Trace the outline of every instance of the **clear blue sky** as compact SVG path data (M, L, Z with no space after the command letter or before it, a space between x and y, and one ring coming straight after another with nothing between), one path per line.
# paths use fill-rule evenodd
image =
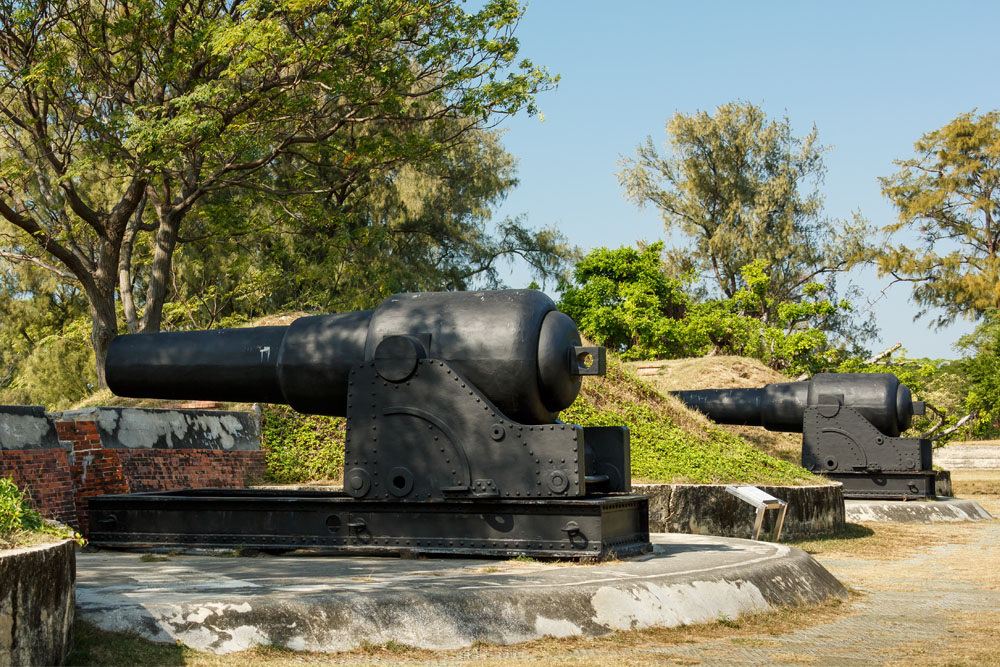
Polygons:
M617 246L666 237L657 212L637 209L624 199L615 177L619 156L629 154L649 134L658 145L665 141L664 122L675 112L689 113L739 99L760 104L771 117L787 116L800 137L816 125L821 142L832 147L825 159L828 171L823 189L828 216L844 219L857 210L879 227L896 219L895 211L881 194L877 178L895 172L892 160L912 156L914 140L967 111L1000 109L1000 58L995 29L1000 25L1000 2L673 2L533 0L518 30L522 55L562 76L558 89L538 96L545 121L521 115L504 123L504 144L519 160L520 184L499 209L497 217L524 214L532 227L555 225L580 247ZM880 349L901 340L911 356L955 357L951 344L974 326L963 321L944 330L931 330L929 317L913 322L917 308L909 302L910 287L900 284L889 289L873 311L882 337L870 346ZM868 270L850 275L872 300L878 298L888 282ZM506 282L522 287L530 278L516 267Z

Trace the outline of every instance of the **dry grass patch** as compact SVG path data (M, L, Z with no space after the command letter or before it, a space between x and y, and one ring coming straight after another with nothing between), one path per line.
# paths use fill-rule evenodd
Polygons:
M994 611L960 612L952 614L948 627L949 637L945 650L937 648L930 653L923 642L914 642L894 650L894 660L884 664L910 667L915 664L914 658L919 658L919 664L933 666L994 666L1000 663L1000 610Z
M951 470L951 477L953 488L953 493L958 497L963 497L975 495L1000 496L1000 470Z
M647 368L658 367L658 373L646 377L662 391L693 390L699 389L722 388L760 387L769 383L790 381L788 378L755 359L736 356L713 356L707 357L652 361L628 362L631 368Z
M36 546L63 541L67 537L51 534L25 530L19 530L8 533L0 534L0 551Z
M114 395L109 389L102 389L82 399L68 408L68 410L78 410L97 407L140 408L155 409L163 409L167 408L174 409L186 402L172 399L131 398ZM252 404L246 403L235 403L219 402L211 409L241 411L252 411Z
M845 530L830 536L800 540L789 540L789 544L821 558L850 558L881 561L895 561L909 559L919 550L928 546L941 543L945 536L949 544L963 544L974 540L977 535L976 522L965 523L933 524L911 523L882 523L846 524Z

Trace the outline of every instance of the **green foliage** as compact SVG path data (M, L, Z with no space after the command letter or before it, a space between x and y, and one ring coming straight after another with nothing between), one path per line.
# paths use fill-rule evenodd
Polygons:
M680 280L668 278L661 269L662 242L658 242L637 250L625 247L615 249L597 248L578 263L574 270L575 286L565 286L559 308L574 319L582 331L601 344L629 359L668 355L682 356L697 349L699 342L692 340L685 315L692 304Z
M574 405L560 414L562 421L588 426L626 426L630 429L632 473L634 478L652 482L787 484L815 483L817 478L807 471L793 464L770 457L732 434L706 422L694 420L676 403L672 403L650 386L628 372L616 358L610 356L607 376L584 383L584 388Z
M63 408L93 391L96 385L93 351L89 344L89 318L86 312L86 301L78 289L62 284L40 268L20 264L0 266L0 354L0 404L42 404L54 409Z
M972 429L977 436L996 437L1000 432L1000 311L990 310L985 314L983 323L979 325L973 333L960 339L959 345L967 355L955 363L968 381L968 390L965 396L964 405L965 410L976 415Z
M824 368L840 353L832 349L825 330L830 319L851 308L847 301L836 303L824 298L824 285L806 282L789 302L769 303L770 272L761 259L742 268L742 286L730 298L698 301L686 291L689 283L665 275L661 260L662 242L636 250L624 247L614 250L599 247L577 264L574 273L574 285L565 286L559 307L574 319L585 334L628 359L679 358L714 353L755 357L776 368L795 374Z
M264 450L268 477L276 483L296 483L309 481L339 479L342 474L344 455L345 420L341 418L302 415L285 406L269 405L265 408L262 429L262 446Z
M912 299L925 309L936 308L943 312L935 321L938 326L946 325L959 316L977 317L987 310L1000 308L1000 222L996 217L1000 202L1000 111L993 111L977 116L974 112L961 115L940 129L925 134L915 145L917 157L895 162L902 169L894 175L880 180L884 194L895 204L899 212L899 221L884 228L887 235L903 230L916 231L921 246L914 248L888 241L876 257L880 275L913 283Z
M519 256L527 261L540 279L560 275L573 252L561 235L551 229L531 230L519 220L491 221L492 209L515 185L514 158L502 149L497 133L473 131L462 144L373 178L342 201L310 196L285 197L280 203L248 192L228 192L206 198L186 219L193 240L180 244L175 255L172 297L176 304L163 314L169 327L203 328L287 310L332 312L371 308L389 294L408 291L490 288L499 286L499 262ZM274 185L312 189L327 187L322 173L305 175L299 165L283 162L273 168Z
M186 218L206 198L245 187L277 208L301 196L342 207L374 181L396 178L407 163L436 159L464 143L466 136L523 109L533 114L535 94L553 86L557 80L519 54L514 33L523 9L516 0L488 0L469 12L459 0L358 0L338 3L286 0L235 5L217 0L195 3L0 2L0 110L7 122L0 138L0 214L17 234L0 240L0 256L41 266L86 294L100 385L106 348L123 318L129 331L158 331L174 277L171 264L178 244L195 236L186 232ZM243 260L252 290L276 278L273 269L252 256ZM366 233L384 221L358 214L350 239L365 248ZM525 239L519 226L510 223L496 235L519 249ZM256 296L205 288L206 302ZM258 230L237 225L227 232L251 236ZM116 290L124 306L119 317L115 309ZM237 213L219 222L239 221Z
M693 269L717 292L730 299L747 286L743 268L759 260L769 267L769 282L761 295L761 307L768 319L776 318L778 305L793 301L804 285L847 268L852 262L867 256L869 224L857 214L851 221L830 221L822 217L822 198L817 190L825 171L815 128L804 138L794 137L789 119L770 121L758 106L735 101L718 107L713 116L702 110L690 116L677 112L666 126L669 137L668 155L661 156L650 138L637 149L635 159L622 158L618 178L628 197L641 207L648 205L659 209L668 230L679 229L691 242L691 247L671 250L667 257L668 270L679 276ZM856 335L845 325L841 330L849 336Z
M28 496L16 486L12 478L0 478L0 548L8 548L24 544L30 544L39 534L58 539L73 539L82 545L84 540L77 534L68 528L54 525L46 521L31 505Z

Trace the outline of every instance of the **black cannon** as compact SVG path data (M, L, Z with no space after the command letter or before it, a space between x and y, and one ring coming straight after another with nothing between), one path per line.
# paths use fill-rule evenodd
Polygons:
M301 318L289 326L118 336L109 348L105 369L109 386L116 394L137 397L284 403L303 413L346 416L344 494L204 490L105 497L91 501L91 543L126 545L180 543L219 546L239 544L277 549L312 547L352 551L409 551L508 555L595 556L648 550L647 499L627 494L631 488L628 431L621 427L584 427L562 423L556 417L577 398L583 376L604 374L605 348L583 345L575 324L538 290L402 294L387 298L375 310Z
M910 427L913 415L924 415L925 403L912 399L910 389L891 374L829 374L818 374L810 381L769 384L762 388L736 389L718 389L672 392L687 405L702 412L718 423L759 426L773 431L802 432L802 466L843 483L844 496L848 498L910 498L935 496L930 439L899 437Z

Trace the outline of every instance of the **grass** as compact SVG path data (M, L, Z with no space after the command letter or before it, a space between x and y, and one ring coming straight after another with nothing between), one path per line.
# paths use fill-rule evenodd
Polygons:
M559 416L563 421L589 426L625 425L630 429L633 480L666 483L743 483L769 485L824 484L825 480L812 474L795 464L769 456L732 433L712 423L701 414L688 409L674 397L665 395L633 373L627 365L609 357L607 375L602 378L588 378L575 404Z
M952 470L951 475L953 491L956 497L963 497L971 495L977 495L1000 496L1000 470Z
M791 381L790 379L755 359L735 356L706 357L646 362L630 362L629 366L634 369L645 368L644 373L650 373L655 370L655 374L642 376L662 393L680 390L692 390L722 388L756 388L771 383ZM733 434L770 456L798 465L801 460L801 434L774 432L755 426L720 425L721 429Z
M851 558L876 561L895 561L910 558L921 548L936 541L941 529L938 524L912 523L887 523L847 524L844 530L831 535L799 540L788 540L787 544L800 548L814 556L826 558ZM971 522L950 524L948 539L954 544L964 544L977 532L977 525Z
M140 557L140 562L168 562L171 560L168 556L151 553L143 553Z
M0 477L0 550L26 547L72 539L82 546L84 542L82 537L70 528L56 522L45 519L34 507L28 494L17 486L11 477Z

